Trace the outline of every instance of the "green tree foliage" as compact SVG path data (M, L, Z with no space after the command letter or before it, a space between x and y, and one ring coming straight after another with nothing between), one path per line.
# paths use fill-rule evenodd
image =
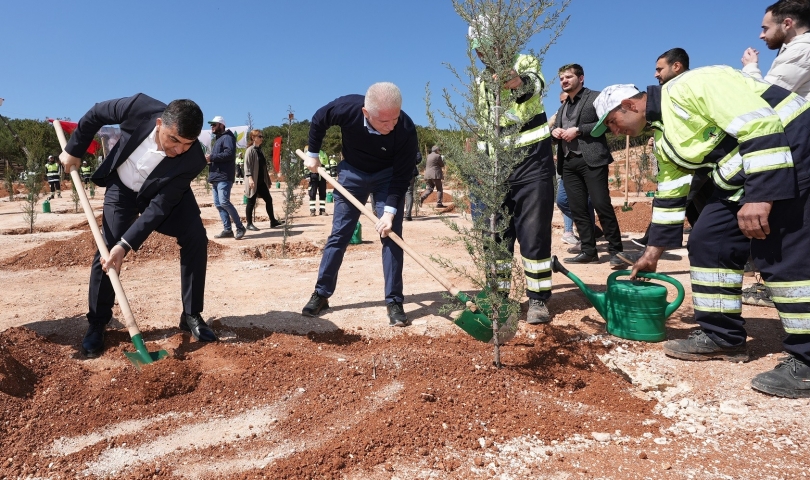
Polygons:
M551 32L551 40L538 52L529 49L528 53L542 60L543 55L560 34L568 19L561 16L569 1L515 0L452 0L455 11L473 30L473 36L480 40L479 52L486 67L481 67L476 52L469 49L467 66L461 71L451 65L447 66L461 85L443 92L444 110L436 113L432 110L429 85L426 92L427 114L437 142L441 145L460 175L472 204L472 227L448 220L449 227L458 234L454 240L461 242L472 257L475 268L470 270L441 258L433 258L444 266L466 276L487 295L487 300L496 312L504 308L510 313L507 331L500 330L496 317L492 319L495 332L495 363L500 364L498 345L501 333L507 336L516 330L522 289L514 288L522 273L519 262L513 262L513 255L500 240L511 218L501 205L509 189L508 179L514 167L524 160L524 152L515 145L510 133L518 131L523 125L510 126L507 132L501 126L502 117L515 103L516 95L502 95L502 80L511 78L516 55L526 50L530 39L539 32ZM498 293L498 282L508 273L503 266L512 264L512 292L508 299ZM440 132L436 127L435 117L438 113L453 124L449 132ZM463 198L455 198L458 205L464 205ZM477 149L478 144L487 146L485 150Z

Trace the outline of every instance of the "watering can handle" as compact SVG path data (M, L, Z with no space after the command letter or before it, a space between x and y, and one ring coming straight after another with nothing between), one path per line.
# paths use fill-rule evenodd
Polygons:
M666 282L672 284L676 288L678 293L676 299L668 304L665 310L665 317L668 317L677 310L682 303L685 297L685 292L681 283L672 277L654 272L646 272L641 271L637 272L637 277L647 278ZM623 270L612 273L608 278L607 284L612 283L618 276L629 276L632 272L629 270Z

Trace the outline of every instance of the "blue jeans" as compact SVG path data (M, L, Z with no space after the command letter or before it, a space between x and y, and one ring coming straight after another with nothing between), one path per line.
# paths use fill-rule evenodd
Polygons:
M223 224L223 229L227 231L231 231L231 218L238 230L245 230L237 210L229 200L231 188L233 184L232 182L212 182L213 201L215 206L218 210Z
M564 219L564 233L573 232L573 223L572 214L568 202L568 198L564 186L562 177L558 177L558 182L556 203L563 215ZM592 223L595 223L594 211L589 198L588 201L588 207Z
M335 291L339 272L345 252L361 214L356 208L337 191L334 191L334 207L332 231L324 248L315 289L319 296L331 297ZM346 162L341 162L338 166L338 182L362 203L366 202L370 194L374 195L374 208L378 216L382 216L388 194L388 190L393 171L393 167L373 174L363 172L351 166ZM382 244L382 258L385 287L385 303L404 302L402 273L403 267L403 250L388 237L380 239ZM401 237L404 212L404 198L400 198L391 229Z

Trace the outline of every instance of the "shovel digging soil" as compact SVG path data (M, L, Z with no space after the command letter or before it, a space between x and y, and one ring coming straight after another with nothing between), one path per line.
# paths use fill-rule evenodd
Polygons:
M455 324L474 338L483 342L492 342L494 336L493 325L490 319L493 314L493 310L487 300L487 291L483 291L472 297L461 291L432 265L416 252L395 233L391 232L389 236L394 242L456 298L467 306L465 310L454 320ZM498 316L498 344L502 344L512 339L516 334L517 320L516 315L509 316L506 306L502 306ZM317 172L328 182L347 200L369 219L375 223L379 220L370 210L353 196L320 166ZM295 152L305 163L310 159L298 148Z
M145 345L117 273L114 269L110 268L107 273L110 278L116 297L123 314L126 325L136 352L124 352L127 358L138 368L142 365L149 364L168 356L168 352L164 350L153 352L148 351ZM104 258L109 258L109 251L104 241L92 211L91 206L84 191L79 173L74 166L70 172L72 182L81 202L100 254ZM64 150L67 142L61 124L58 120L54 120L53 125L60 143L60 147Z

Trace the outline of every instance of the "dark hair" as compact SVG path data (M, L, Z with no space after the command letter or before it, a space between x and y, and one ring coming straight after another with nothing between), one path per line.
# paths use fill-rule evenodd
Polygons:
M810 3L806 0L779 0L779 1L767 7L765 11L770 12L775 23L781 23L786 18L791 18L797 27L805 27L810 26Z
M573 62L572 64L568 64L564 65L558 70L558 74L560 74L567 70L572 70L574 74L578 77L584 75L584 71L582 66Z
M161 117L163 124L168 127L176 127L178 135L183 138L189 140L197 139L202 130L203 124L203 115L201 109L194 101L187 99L179 99L171 102L164 111Z
M660 55L657 60L664 58L669 66L677 62L681 63L685 70L689 70L689 57L687 53L684 49L676 47L669 50Z

